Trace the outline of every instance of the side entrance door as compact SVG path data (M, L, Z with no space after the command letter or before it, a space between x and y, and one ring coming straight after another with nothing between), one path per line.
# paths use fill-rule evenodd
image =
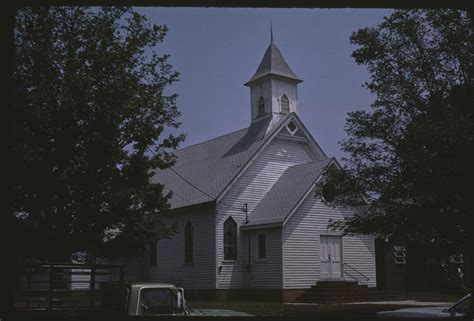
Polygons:
M320 256L320 279L338 279L342 278L342 236L326 235L320 235L320 246L319 250Z

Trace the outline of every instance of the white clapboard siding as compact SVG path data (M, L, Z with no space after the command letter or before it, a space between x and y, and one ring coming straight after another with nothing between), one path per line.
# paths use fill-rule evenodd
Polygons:
M327 228L329 220L338 220L352 216L354 212L349 209L340 209L324 204L313 190L283 227L284 259L283 265L284 281L284 289L310 288L319 278L319 249L320 235L335 234ZM369 286L375 286L375 256L374 239L370 236L359 236L355 237L342 237L343 257L343 262L349 264L357 270L370 278ZM344 279L357 280L365 284L365 278L354 272L344 274Z
M348 264L369 278L368 284L371 288L376 286L375 257L375 250L374 237L365 235L364 236L350 237L343 237L343 262ZM350 280L355 280L365 282L365 278L361 275L347 267L344 270L344 278Z
M274 228L272 229L268 229L251 232L251 257L252 267L251 265L252 276L249 280L247 286L254 288L282 288L282 268L281 270L282 263L281 228ZM258 235L265 232L266 236L266 259L257 259L258 249Z
M157 282L170 282L182 287L200 289L211 288L215 288L216 281L215 276L216 271L215 262L215 208L199 209L194 212L189 211L184 214L177 214L170 219L165 220L169 224L176 222L180 231L170 239L162 239L157 242L157 265L154 267L150 266L148 277L150 281ZM185 263L185 257L184 234L185 225L189 220L193 227L193 263Z
M284 140L276 138L268 144L251 165L217 204L216 226L217 238L217 265L221 267L218 273L217 280L218 288L241 288L247 286L249 275L244 271L248 253L246 235L238 230L238 258L236 262L224 262L223 257L223 225L226 219L231 215L239 227L245 220L245 213L241 210L246 202L248 205L248 212L251 216L252 211L281 176L288 167L313 161L313 160L305 148L303 143L295 141ZM280 279L278 284L282 284Z

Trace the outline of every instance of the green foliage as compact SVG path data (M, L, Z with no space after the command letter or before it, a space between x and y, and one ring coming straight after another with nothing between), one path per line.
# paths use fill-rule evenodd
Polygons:
M14 203L18 218L19 254L61 259L67 258L75 251L86 251L93 257L106 254L107 250L120 248L120 254L135 253L150 241L173 234L173 227L165 226L159 217L169 208L168 202L172 193L165 193L162 185L151 183L152 169L169 167L175 162L171 152L184 139L184 135L161 137L167 128L177 128L179 113L176 106L176 94L166 95L165 88L178 80L179 75L167 61L168 55L158 55L157 50L167 34L167 27L150 24L145 17L128 8L36 7L20 9L16 18L15 38L17 65L15 73L15 156L17 161Z
M348 114L345 129L349 137L342 142L342 148L349 156L342 171L328 171L327 179L336 186L338 205L356 205L362 198L367 202L360 214L343 222L336 222L333 226L349 234L370 233L427 244L436 244L456 250L466 249L473 232L471 218L474 213L474 204L470 187L473 181L474 161L472 153L474 149L473 72L473 34L472 23L467 12L455 10L396 10L390 17L386 17L380 25L359 30L352 35L351 43L357 46L352 56L358 64L366 65L372 78L365 86L376 97L370 111L356 111Z

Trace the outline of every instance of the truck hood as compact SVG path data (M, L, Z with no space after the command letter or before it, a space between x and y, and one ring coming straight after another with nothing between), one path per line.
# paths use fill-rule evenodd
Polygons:
M226 316L233 317L237 316L242 317L247 317L254 316L245 312L241 312L232 310L216 309L194 309L187 315L190 316L209 316L224 317Z
M377 315L378 317L391 318L389 317L398 318L447 318L452 317L448 311L449 307L418 307L416 308L408 308L400 309L392 311L386 311L378 312ZM464 314L456 313L455 317L461 316Z

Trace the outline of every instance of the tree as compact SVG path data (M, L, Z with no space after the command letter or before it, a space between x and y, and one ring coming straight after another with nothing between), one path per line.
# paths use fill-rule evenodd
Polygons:
M327 173L328 182L334 185L337 192L336 202L341 205L364 205L364 211L353 218L333 223L333 227L348 234L373 233L377 235L436 247L446 253L469 253L472 261L474 243L472 219L474 212L474 200L471 187L474 180L474 162L473 57L473 38L472 19L467 12L455 10L397 10L377 26L359 30L351 35L351 43L357 46L352 56L358 64L366 65L371 77L365 85L375 98L370 111L361 110L348 113L345 127L348 137L341 143L343 151L349 154L341 171L331 170Z
M121 254L135 253L151 241L172 235L174 228L161 223L161 214L169 208L168 200L173 194L165 192L162 185L149 182L154 169L170 167L174 161L171 151L176 148L185 136L170 134L160 139L167 128L177 128L179 113L176 106L176 94L166 94L166 87L177 81L179 75L167 61L168 55L159 55L157 51L167 32L167 27L150 24L145 17L128 8L29 7L19 10L16 18L15 39L16 49L14 143L16 163L13 203L16 217L19 254L59 260L67 259L76 251L86 252L91 259L119 248Z

